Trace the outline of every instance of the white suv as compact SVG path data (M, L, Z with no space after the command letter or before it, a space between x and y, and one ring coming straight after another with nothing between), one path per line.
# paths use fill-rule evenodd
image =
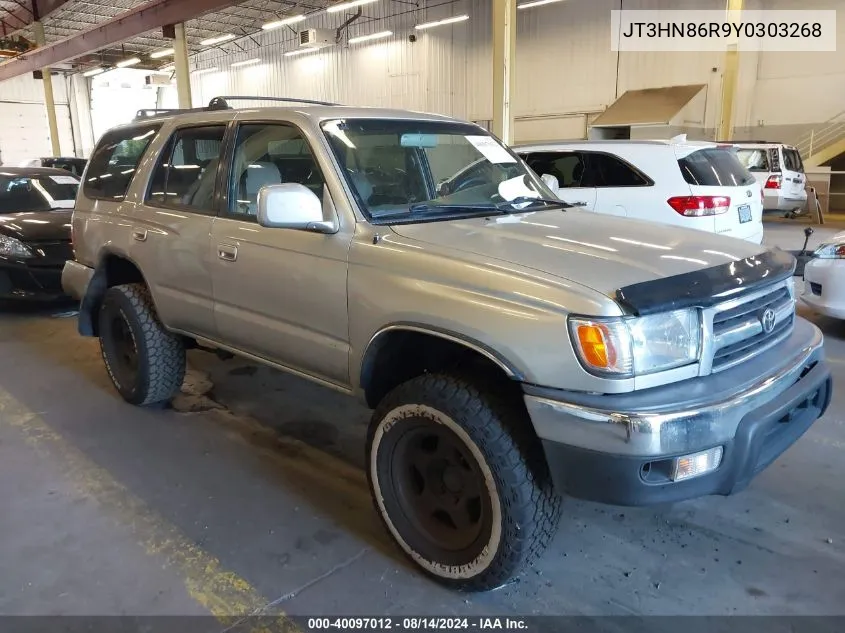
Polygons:
M763 238L761 186L738 159L734 147L707 142L687 141L684 136L669 140L641 141L574 141L525 146L515 148L533 170L554 187L556 178L557 194L565 201L595 212L676 225L739 238L759 244Z
M763 187L764 201L764 212L769 213L784 213L788 215L800 214L806 207L807 198L806 185L806 177L802 160L799 151L794 147L778 143L770 143L753 141L743 142L736 142L738 157L743 164Z

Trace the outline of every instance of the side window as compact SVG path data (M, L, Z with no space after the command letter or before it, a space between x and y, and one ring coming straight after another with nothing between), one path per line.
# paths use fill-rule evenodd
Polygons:
M204 212L213 212L213 202L216 181L226 127L221 125L187 128L175 131L161 157L151 180L147 201L156 204L191 209Z
M649 186L653 183L646 177L624 161L613 155L602 153L589 153L589 168L585 177L583 187L628 187Z
M307 187L322 199L325 182L321 171L307 142L300 131L293 126L280 124L242 124L238 130L229 188L229 213L246 218L257 216L257 199L260 189L273 184L298 183Z
M526 162L536 174L541 175L548 174L556 177L561 188L572 188L586 186L582 183L585 172L585 162L580 154L573 152L540 152L531 154L527 157Z
M141 158L158 131L160 125L148 125L115 130L105 134L92 155L83 189L84 195L89 198L122 201L125 197Z

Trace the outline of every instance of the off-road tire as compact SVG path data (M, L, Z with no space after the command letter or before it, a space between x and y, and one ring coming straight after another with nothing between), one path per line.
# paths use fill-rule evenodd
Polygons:
M181 338L167 331L159 320L148 288L142 282L111 287L107 290L99 310L99 332L101 352L108 373L120 395L129 403L140 406L152 405L167 401L180 389L185 375L186 359L185 349ZM128 327L137 355L137 370L128 375L121 367L116 346L113 327L116 319L122 319Z
M539 557L554 535L560 515L560 498L553 488L542 448L518 394L503 390L479 387L474 380L448 374L427 374L410 380L391 391L375 409L369 429L367 447L367 474L376 509L384 524L406 555L426 573L447 586L466 591L486 591L508 583ZM460 439L479 462L493 518L487 532L482 531L477 542L463 552L441 550L420 538L420 530L412 527L397 500L409 496L397 490L395 473L403 470L392 461L401 459L402 434L412 432L402 427L428 425L444 425ZM470 560L459 565L442 562L448 558L452 560L465 554ZM478 543L485 543L479 554Z

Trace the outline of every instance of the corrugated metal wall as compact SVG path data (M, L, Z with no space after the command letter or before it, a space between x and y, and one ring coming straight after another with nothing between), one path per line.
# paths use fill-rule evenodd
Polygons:
M295 32L287 28L257 36L260 48L248 41L240 43L250 50L230 56L214 50L197 56L198 68L219 67L218 72L192 76L195 105L199 105L220 94L287 96L327 100L358 105L397 107L437 112L481 122L492 119L491 1L487 0L459 0L450 3L430 0L430 8L411 11L395 3L381 2L366 7L367 20L357 20L349 29L350 36L391 29L395 34L388 39L358 44L332 46L317 52L287 58L283 53L297 48ZM721 86L721 55L693 53L617 53L611 50L610 12L614 9L724 8L724 0L570 0L518 12L515 112L517 141L586 136L587 123L626 90L689 83L707 84L706 127L716 127ZM416 33L418 40L412 44L408 39L416 23L464 13L470 14L470 21ZM337 27L337 16L320 15L305 22L308 28ZM230 69L230 63L261 56L263 64ZM740 92L740 111L749 117L752 95ZM753 75L744 83L753 87Z
M492 117L491 0L421 0L419 10L412 3L380 1L364 7L364 17L349 26L350 37L390 29L395 34L384 40L349 45L345 43L291 58L283 53L298 49L295 31L283 28L238 41L246 50L232 55L216 49L199 54L193 60L198 68L219 67L219 72L192 75L195 106L222 94L289 96L334 101L348 104L395 107L438 112L486 124ZM724 0L567 0L518 12L515 109L517 141L585 137L588 122L626 90L694 83L706 84L702 116L704 128L714 129L719 119L723 56L716 53L613 52L610 13L613 9L724 9ZM743 53L734 122L746 134L757 134L757 124L780 126L821 122L845 108L845 54L841 53ZM41 99L39 84L25 78L0 84L0 97ZM415 23L468 13L469 21L416 33L417 42L409 42ZM336 29L342 17L322 13L295 27ZM795 8L795 0L746 0L748 8ZM176 106L175 87L159 90L159 106ZM230 64L259 56L262 64L233 69ZM813 7L836 8L845 0L817 0ZM845 20L839 20L840 41L845 40ZM63 85L56 87L60 100L67 101Z

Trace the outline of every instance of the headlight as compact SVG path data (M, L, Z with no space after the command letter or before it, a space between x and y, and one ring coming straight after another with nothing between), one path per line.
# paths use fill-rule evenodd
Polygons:
M10 236L0 235L0 255L4 256L22 258L34 257L34 254L30 249L30 248L20 241Z
M657 372L683 366L698 361L701 339L700 317L698 310L689 309L635 318L591 319L572 316L569 321L570 331L575 350L584 366L593 373L617 377L629 377Z
M814 253L814 257L821 259L845 259L845 244L822 244Z

